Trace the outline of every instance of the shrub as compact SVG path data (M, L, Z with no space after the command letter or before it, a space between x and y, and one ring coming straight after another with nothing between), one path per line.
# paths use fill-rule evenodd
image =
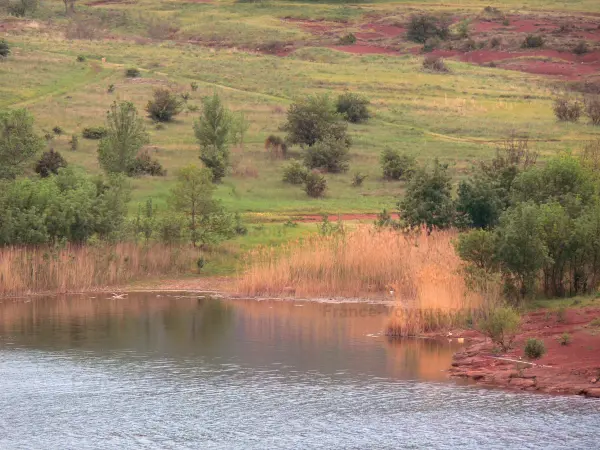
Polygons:
M487 318L483 320L480 324L481 331L489 337L493 343L500 346L504 352L511 348L520 326L520 316L516 311L509 307L500 307L493 310L489 313Z
M367 121L369 119L370 115L368 108L369 100L359 95L351 93L346 93L339 96L337 100L336 107L337 112L343 115L346 120L353 123L359 123Z
M490 39L490 47L495 48L496 48L502 45L502 38L500 37L495 36Z
M448 39L450 33L449 29L450 21L448 18L441 16L438 17L430 15L420 14L422 15L413 15L411 18L407 28L407 38L412 41L420 43L425 43L430 38L436 37L442 40Z
M60 135L64 134L64 130L59 126L55 126L52 130L55 135L60 136Z
M600 95L590 95L585 97L584 102L586 115L587 115L593 125L600 125Z
M83 129L82 134L83 138L93 140L98 140L103 138L107 135L108 131L105 127L88 127Z
M190 87L193 92L196 92L198 89L198 83L194 81L190 83Z
M462 39L468 38L470 34L470 26L471 22L469 19L465 18L459 22L456 28L457 32L457 36Z
M409 179L415 171L416 163L414 157L401 154L397 150L385 149L381 155L380 160L384 179L393 180Z
M426 70L441 73L445 73L449 72L449 70L445 63L444 58L439 56L431 55L427 55L423 58L422 67Z
M327 188L327 184L326 180L324 176L316 172L311 172L306 175L304 182L304 189L307 194L311 197L315 198L319 198L323 196Z
M168 173L156 159L153 159L147 151L143 151L139 154L138 154L129 168L128 173L129 176L139 176L143 175L158 176L164 176Z
M585 54L589 52L589 47L585 41L581 41L572 49L573 53L577 55L581 55Z
M320 169L332 173L346 172L348 170L349 152L348 147L344 141L331 138L324 139L326 140L316 142L313 146L308 147L305 152L304 159L304 164L310 169Z
M364 180L369 176L360 172L355 172L353 175L351 183L353 187L359 187L363 185Z
M107 89L108 94L109 93L113 93L114 92L116 88L114 84L110 84Z
M57 174L60 168L67 167L67 163L60 153L50 149L50 150L42 154L41 159L36 163L35 171L43 178L47 177L51 174Z
M524 348L524 352L525 356L529 359L538 359L542 357L546 353L546 349L544 343L540 339L529 338L526 342L526 344Z
M559 121L577 122L581 115L583 108L581 102L577 99L572 99L566 96L555 98L553 109L555 115Z
M351 45L355 43L356 43L356 36L352 33L348 33L347 35L340 37L339 42L338 40L339 45Z
M557 322L560 323L566 323L567 319L567 311L565 306L560 306L557 311Z
M45 145L43 140L36 132L34 126L34 117L25 109L11 109L13 110L0 111L0 179L13 179L22 173L25 168L34 157L44 149ZM5 211L0 212L0 223L4 217ZM0 198L4 189L4 185L0 189Z
M3 39L0 39L0 58L5 58L9 56L10 54L10 47L7 41Z
M78 55L76 59L78 63L79 62L84 62L86 61L86 57L83 55Z
M280 158L286 158L288 149L286 142L281 137L274 135L269 135L265 142L265 150L270 153L271 156L277 159Z
M284 167L283 172L283 182L284 182L296 185L303 184L308 174L308 170L306 168L301 162L296 160L292 160Z
M565 332L560 336L559 341L561 345L566 346L570 344L572 339L570 334Z
M460 50L463 52L468 52L473 51L478 49L479 47L478 43L474 40L469 38L464 41L460 46Z
M430 52L434 50L440 46L441 42L441 40L437 37L431 37L426 40L423 46L422 51L426 53Z
M543 46L544 44L544 40L542 36L541 35L537 35L529 34L524 40L521 45L522 48L539 48Z
M77 151L79 147L79 140L78 136L74 134L71 137L70 145L71 151Z
M141 76L141 73L139 69L137 68L127 68L125 72L125 76L128 78L136 78Z
M162 88L154 89L153 99L148 101L146 109L151 119L160 122L168 122L172 120L174 116L178 115L182 110L182 102L168 89Z

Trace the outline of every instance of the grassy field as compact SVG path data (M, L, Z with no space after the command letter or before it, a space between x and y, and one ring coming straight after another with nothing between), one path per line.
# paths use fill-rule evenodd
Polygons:
M14 46L11 57L0 63L0 108L25 107L34 114L38 127L46 132L59 125L66 133L48 144L63 154L69 162L93 174L99 171L96 155L97 141L81 139L78 151L70 151L70 135L80 133L84 127L102 125L107 107L115 100L131 100L141 111L157 86L166 86L191 95L186 111L159 130L148 118L147 123L151 136L150 151L168 171L168 177L134 179L132 211L150 196L162 208L178 168L200 161L192 127L199 114L193 111L203 96L217 91L233 111L244 111L251 124L244 148L233 148L234 172L218 187L217 195L229 209L243 214L251 222L266 222L293 215L323 213L377 212L384 208L393 208L405 185L382 180L378 158L384 148L394 148L413 155L424 164L436 157L449 164L456 181L468 173L473 162L492 157L499 142L513 130L529 134L532 146L545 156L566 150L578 151L588 139L600 137L600 130L583 123L574 124L557 123L551 109L556 79L450 61L451 74L434 74L421 71L421 56L354 55L327 47L335 42L336 36L316 36L287 18L321 20L338 23L338 32L352 31L375 16L387 23L403 22L417 10L444 11L456 14L478 14L487 4L470 0L441 5L437 2L374 2L353 4L310 2L256 2L250 3L141 0L129 3L97 2L76 4L80 15L100 30L91 40L65 39L67 21L61 3L45 2L30 21L0 16L0 34ZM327 175L329 189L325 199L312 200L299 188L281 183L281 161L271 161L264 149L264 140L284 122L286 108L294 99L305 94L328 93L334 96L347 90L368 96L374 116L367 124L349 126L353 141L350 172L342 175ZM596 0L569 1L539 0L526 3L511 0L493 5L508 13L540 13L559 15L566 11L583 13L597 9ZM286 231L280 225L252 230L240 245L242 249L260 242L280 241L314 228L314 224ZM297 50L283 58L255 50L270 46L293 44ZM160 23L173 23L177 32L171 36L156 36ZM356 170L369 175L362 187L356 188L349 183ZM142 69L142 78L128 80L123 73L128 66ZM190 82L199 84L198 92L191 92ZM77 55L85 55L86 62L76 62ZM294 148L291 156L300 156L300 149ZM113 93L106 92L111 83L116 87Z

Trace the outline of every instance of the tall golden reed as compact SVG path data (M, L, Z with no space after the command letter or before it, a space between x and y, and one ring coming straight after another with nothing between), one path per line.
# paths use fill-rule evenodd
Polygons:
M186 247L176 247L159 244L145 246L133 243L119 243L114 245L104 244L96 246L72 245L57 248L47 247L10 247L0 248L0 296L45 292L69 292L121 285L134 280L138 280L155 276L179 274L189 271L197 250Z

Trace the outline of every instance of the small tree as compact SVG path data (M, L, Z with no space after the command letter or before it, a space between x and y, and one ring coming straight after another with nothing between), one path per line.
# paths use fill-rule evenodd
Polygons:
M320 169L332 173L346 172L349 167L348 160L349 162L348 148L345 141L342 141L331 138L327 138L323 141L318 141L312 146L307 148L304 157L304 164L310 169Z
M448 38L450 34L450 30L449 28L451 21L448 17L442 16L438 17L430 15L421 14L417 15L413 15L411 18L407 28L407 38L412 41L420 43L425 43L430 38L437 38L444 40Z
M245 141L246 135L250 127L250 123L247 118L244 112L240 111L232 116L231 131L231 140L234 145L239 145L243 150Z
M481 331L489 337L493 342L501 347L502 351L507 351L511 348L520 326L520 316L516 311L509 307L500 307L494 309L489 313L487 318L480 323Z
M212 199L215 187L212 181L212 172L206 168L201 168L191 165L180 170L177 175L177 182L171 191L170 204L173 209L186 217L186 222L192 244L196 246L198 242L204 244L217 242L232 237L235 233L235 223L234 218L223 210L219 203Z
M306 168L301 162L296 160L292 160L284 167L283 172L283 182L298 185L303 184L308 174L308 170Z
M195 122L194 127L195 135L200 147L200 158L205 165L212 171L214 182L218 182L225 176L227 168L229 164L229 144L231 136L232 124L231 114L223 104L217 93L214 93L212 97L205 97L202 102L203 106L202 114L199 121Z
M140 118L134 105L129 102L122 102L118 105L115 101L107 113L106 127L107 129L107 134L100 142L98 149L98 157L101 167L108 173L122 173L127 174L130 170L140 149L149 142L149 137Z
M5 39L0 39L0 59L5 58L7 58L10 54L10 47L8 43Z
M162 88L154 89L153 99L148 101L146 108L146 110L152 119L159 122L168 122L172 120L174 116L178 115L182 110L182 101L168 89Z
M310 146L329 137L337 140L344 141L348 147L351 141L347 135L347 125L343 120L342 115L337 112L335 106L331 101L329 97L325 95L307 96L306 97L292 104L288 110L287 115L287 122L283 125L282 130L288 133L286 141L292 144L297 144Z
M35 170L42 178L44 178L52 174L57 174L60 168L67 167L67 161L63 158L59 152L55 152L54 149L51 149L47 152L43 153L41 159L37 162Z
M318 198L323 196L327 188L327 182L324 176L316 172L309 172L306 176L304 182L304 187L305 191L309 196L314 198Z
M524 352L525 356L529 359L538 359L542 357L546 353L546 349L543 341L538 339L530 338L529 337L524 348Z
M451 196L451 180L447 172L447 165L441 165L436 159L432 172L425 169L419 169L412 177L403 200L399 202L400 216L409 226L415 227L425 225L429 232L434 228L444 229L452 226L454 218L454 207Z
M414 174L416 167L416 163L415 158L407 155L400 154L399 150L387 149L381 153L380 161L384 178L388 180L399 180L403 179L408 180Z
M18 109L9 111L0 111L0 179L12 179L21 174L24 169L26 164L36 156L45 146L43 138L37 135L33 128L34 120L30 113L24 109Z
M371 102L365 98L353 93L345 93L338 97L336 105L337 112L343 115L346 120L353 123L357 123L366 122L370 117L370 113L368 107Z
M583 106L578 99L572 99L566 96L555 98L553 107L554 113L556 117L559 121L564 121L577 122L582 114Z

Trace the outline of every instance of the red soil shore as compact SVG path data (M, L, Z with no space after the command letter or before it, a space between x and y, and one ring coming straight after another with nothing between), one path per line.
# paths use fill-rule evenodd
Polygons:
M595 307L567 310L565 320L559 321L556 313L544 311L531 313L524 317L521 333L517 337L514 348L506 354L496 356L492 353L493 345L490 340L475 332L466 333L462 335L471 340L471 344L463 351L456 354L449 373L451 377L470 380L482 385L501 387L509 389L558 394L569 394L600 398L600 327L590 324L596 318L600 318L600 308ZM523 355L523 347L528 337L543 340L547 351L541 359L532 362L536 365L525 364L526 360ZM563 333L568 333L572 341L568 344L563 346L559 340ZM522 362L508 361L513 360L522 360Z

